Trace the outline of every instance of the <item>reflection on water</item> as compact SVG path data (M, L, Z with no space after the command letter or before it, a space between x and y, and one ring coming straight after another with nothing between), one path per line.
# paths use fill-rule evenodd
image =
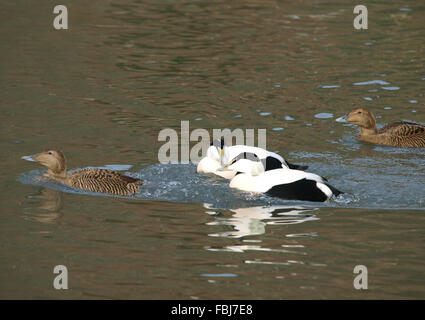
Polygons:
M266 226L270 224L276 225L281 224L285 225L292 224L296 224L320 219L313 214L308 212L316 210L317 208L306 207L276 206L262 206L234 209L228 209L233 213L231 217L227 218L220 214L220 211L214 211L214 208L208 204L204 204L204 208L208 209L207 213L216 217L214 222L206 223L209 225L229 225L233 227L235 231L209 234L211 236L237 238L248 236L265 234L266 230Z
M226 217L226 215L219 210L215 209L208 204L204 204L204 208L208 210L205 212L216 219L206 225L215 226L231 226L233 231L220 232L207 234L212 237L238 238L242 240L243 244L233 244L222 247L213 246L205 246L204 249L211 252L224 252L243 253L250 252L277 253L281 255L275 256L274 260L264 260L264 258L245 259L242 261L246 264L279 265L288 266L295 264L305 265L315 267L323 267L327 266L326 264L306 261L299 259L294 260L294 256L306 256L308 255L306 246L298 242L289 244L286 242L282 243L278 248L270 248L260 244L245 244L248 243L261 243L263 240L251 239L245 239L249 236L258 236L266 233L266 226L271 225L283 227L307 222L320 220L316 215L312 213L318 209L313 207L291 206L260 206L227 210L232 213L231 217ZM310 237L318 236L317 231L312 233L296 234L285 234L281 236L284 242L287 238Z
M61 216L60 212L64 205L63 196L63 192L52 189L44 188L38 193L27 196L28 200L23 202L22 204L26 219L32 220L43 223L57 223Z

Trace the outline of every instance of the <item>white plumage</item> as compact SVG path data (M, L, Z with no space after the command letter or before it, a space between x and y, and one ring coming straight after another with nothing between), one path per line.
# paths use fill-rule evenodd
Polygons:
M229 146L225 146L223 140L214 140L213 144L208 148L206 157L205 157L198 163L197 170L198 173L216 174L217 175L227 179L232 179L235 175L237 171L230 170L222 171L221 168L239 155L245 153L255 154L260 160L268 158L273 158L277 160L276 163L280 162L279 167L287 168L291 167L304 169L308 168L304 166L293 165L289 163L282 157L276 153L257 147L241 145Z
M222 165L220 161L221 160L216 160L211 158L207 157L205 157L198 163L197 170L198 173L213 174L214 174L226 179L231 179L235 176L236 172L234 171L226 170L228 171L221 171Z
M238 172L230 182L230 187L249 192L265 193L273 196L291 200L325 201L334 195L338 196L341 192L331 186L320 176L316 174L303 171L286 168L266 170L262 161L254 161L246 159L240 159L233 162L227 169Z
M283 157L276 153L268 151L264 149L258 147L241 145L236 145L234 146L224 146L224 154L222 160L223 164L227 164L242 153L251 153L256 155L260 159L265 159L268 157L272 157L276 159L282 163L282 166L289 167Z
M216 143L208 148L206 157L205 157L198 163L197 170L198 173L215 174L226 179L230 179L235 176L236 172L228 170L229 171L221 171L222 165L222 151L221 147L216 145Z

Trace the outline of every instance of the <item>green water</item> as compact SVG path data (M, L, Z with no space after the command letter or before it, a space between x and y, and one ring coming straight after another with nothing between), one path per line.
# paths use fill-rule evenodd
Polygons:
M137 1L123 0L63 2L69 9L69 30L55 30L52 25L55 1L29 2L19 0L5 2L0 13L1 169L0 298L41 299L323 299L424 298L425 218L425 151L374 146L356 141L357 128L334 121L357 105L371 108L380 124L402 119L425 123L424 72L425 7L420 1L390 2L369 5L369 30L358 31L353 28L353 4L348 1L323 2L249 1ZM181 120L190 121L190 130L222 128L267 129L267 149L279 152L292 162L309 165L311 171L328 177L331 184L347 193L347 197L324 204L279 201L243 194L229 188L224 180L197 176L194 165L170 165L158 164L159 132L166 127L180 131ZM52 147L65 152L71 168L117 164L133 166L127 171L146 180L146 189L132 199L100 196L32 182L34 171L43 168L19 158ZM53 269L57 264L68 267L69 290L55 290ZM353 286L355 265L368 267L368 290L356 290ZM376 79L389 84L361 84Z

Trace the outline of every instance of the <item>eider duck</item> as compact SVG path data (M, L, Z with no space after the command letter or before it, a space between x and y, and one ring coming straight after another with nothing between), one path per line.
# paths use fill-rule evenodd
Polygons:
M350 113L343 117L345 120L360 127L360 133L358 137L358 140L376 144L399 147L425 147L425 125L411 122L400 121L389 124L378 131L376 127L376 120L371 111L365 108L356 108L350 112Z
M323 202L334 196L339 196L342 192L327 183L326 179L316 174L294 169L286 168L282 168L277 160L271 157L261 160L254 154L245 154L238 155L230 164L223 166L224 170L228 170L237 171L237 173L231 181L229 186L247 192L264 193L273 197L278 197L287 200L297 200Z
M226 179L231 179L236 173L229 170L225 171L219 171L222 166L222 158L224 154L223 147L224 149L224 140L220 140L216 139L213 142L207 150L207 155L198 163L197 168L197 173L204 173L208 174L212 173Z
M108 169L88 168L68 173L66 169L66 159L61 151L51 149L31 156L25 156L21 158L25 160L37 162L48 168L48 170L45 176L52 179L74 188L102 193L126 196L132 195L138 192L139 188L142 184L141 180L126 176L117 172Z
M292 164L276 153L257 147L243 145L227 146L224 143L224 139L219 140L215 139L207 151L207 156L202 159L198 164L197 169L197 173L212 173L217 175L226 179L232 179L235 175L237 171L225 170L221 170L224 164L235 158L240 154L245 152L250 153L255 153L260 159L273 158L280 162L280 167L284 167L294 169L304 170L308 168L307 166Z

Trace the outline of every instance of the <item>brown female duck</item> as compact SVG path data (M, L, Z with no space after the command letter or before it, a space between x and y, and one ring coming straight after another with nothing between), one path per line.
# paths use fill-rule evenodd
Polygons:
M46 150L46 151L30 156L21 157L26 160L38 162L48 168L46 176L52 179L74 188L102 193L106 193L110 194L127 196L137 193L141 184L141 180L126 176L114 171L106 169L92 168L83 169L68 173L66 170L66 160L62 152L55 150Z
M365 108L356 108L343 118L347 121L360 127L360 133L358 137L359 140L376 144L400 147L425 147L425 126L420 124L410 122L400 121L389 124L378 131L376 127L376 120L371 111Z

